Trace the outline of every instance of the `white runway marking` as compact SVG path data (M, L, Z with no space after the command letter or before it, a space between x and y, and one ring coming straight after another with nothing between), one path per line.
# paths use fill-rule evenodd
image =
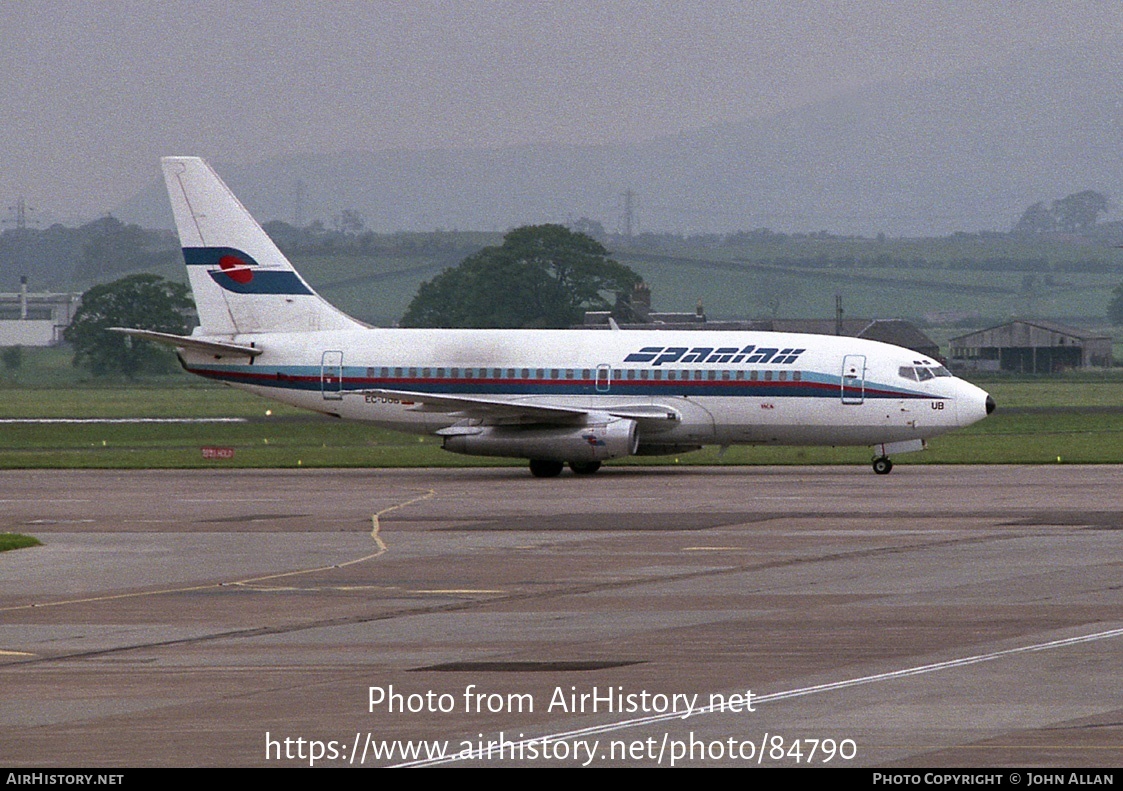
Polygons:
M0 424L136 424L159 423L189 424L206 423L243 423L249 420L245 418L90 418L86 419L74 418L10 418L8 419L0 419Z
M763 695L753 697L753 705L785 700L875 683L931 673L986 662L1015 655L1056 649L1123 636L1123 627L1095 633L986 653L935 663ZM535 737L512 743L520 747L534 743L541 744L544 740L561 741L675 720L682 720L684 715L680 712L642 717ZM482 749L461 755L397 764L396 767L413 767L439 765L465 759L478 760L483 757ZM704 706L696 709L693 716L721 711L721 706Z

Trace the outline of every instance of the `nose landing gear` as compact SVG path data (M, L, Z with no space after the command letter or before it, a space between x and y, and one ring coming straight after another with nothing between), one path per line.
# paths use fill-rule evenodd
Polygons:
M887 475L893 468L893 464L889 456L890 454L915 452L927 449L927 443L923 438L912 439L886 443L880 443L873 446L873 452L876 454L872 462L874 472L880 475Z

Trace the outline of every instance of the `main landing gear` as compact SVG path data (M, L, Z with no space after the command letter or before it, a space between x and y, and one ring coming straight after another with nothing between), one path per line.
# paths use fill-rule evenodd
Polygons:
M536 478L550 478L559 476L565 466L563 462L549 460L533 459L529 463L530 472ZM602 462L596 461L591 462L570 462L569 467L576 475L590 475L598 471Z
M890 473L893 467L893 463L888 456L881 456L874 459L872 463L873 470L876 474L883 475Z
M558 476L562 471L564 466L562 462L549 460L532 459L529 463L530 473L537 478L549 478Z

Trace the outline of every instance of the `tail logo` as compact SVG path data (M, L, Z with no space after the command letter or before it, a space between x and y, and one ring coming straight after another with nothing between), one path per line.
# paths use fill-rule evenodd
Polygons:
M204 267L212 280L223 289L234 293L252 295L272 294L283 295L311 295L312 291L293 270L262 267L251 255L237 249L228 247L183 247L185 261L189 268L195 266Z
M253 272L250 265L236 255L227 254L220 257L218 263L221 270L223 272L235 282L243 285L251 282L253 278Z

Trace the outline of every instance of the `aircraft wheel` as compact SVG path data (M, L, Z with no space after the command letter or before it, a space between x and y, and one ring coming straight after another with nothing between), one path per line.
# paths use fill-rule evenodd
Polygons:
M591 462L570 462L569 467L576 475L590 475L597 472L601 466L601 461L595 461Z
M888 457L882 456L873 460L873 468L874 472L880 475L884 475L890 473L893 467L892 461Z
M564 466L562 462L548 460L532 459L529 463L531 473L534 477L541 478L547 478L559 476L562 471Z

